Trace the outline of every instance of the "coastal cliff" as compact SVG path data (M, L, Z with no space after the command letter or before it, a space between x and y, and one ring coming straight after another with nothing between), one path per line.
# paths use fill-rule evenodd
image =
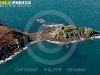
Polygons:
M78 41L82 39L86 39L97 36L100 36L100 33L93 30L94 29L88 28L79 28L75 26L71 25L65 26L59 26L61 25L57 26L48 26L43 30L38 32L30 33L26 34L18 30L9 28L5 26L1 25L0 26L0 61L10 57L12 55L14 55L14 53L19 52L24 47L31 42L43 40L47 40L51 41L58 42L65 44L67 44L71 42L72 41L76 40Z

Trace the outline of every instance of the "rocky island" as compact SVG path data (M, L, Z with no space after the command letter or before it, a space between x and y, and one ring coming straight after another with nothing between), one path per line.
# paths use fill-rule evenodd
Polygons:
M83 39L87 39L93 37L100 36L100 33L93 30L94 29L88 28L79 28L73 25L69 25L65 26L61 25L60 27L60 25L56 26L47 26L44 30L37 32L32 33L28 33L26 34L18 30L17 30L10 28L7 27L2 25L1 23L0 26L0 59L1 63L7 58L8 58L12 55L14 55L14 53L18 52L24 48L22 47L24 47L31 42L43 40L58 42L65 44L67 44L71 42L72 41L76 40L78 41Z

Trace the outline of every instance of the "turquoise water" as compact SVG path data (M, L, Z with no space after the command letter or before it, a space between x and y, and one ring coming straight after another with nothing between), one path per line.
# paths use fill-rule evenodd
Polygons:
M27 52L28 49L24 51L20 54L15 57L12 60L8 61L4 64L0 65L0 75L29 75L27 74L34 75L99 75L100 73L100 65L99 67L100 61L100 47L99 45L100 39L96 39L92 40L87 40L82 42L78 42L78 44L73 54L69 59L64 62L57 65L49 66L51 65L45 65L38 62L31 58L29 54ZM76 26L81 27L90 27L94 29L95 30L99 30L100 32L100 1L98 0L58 0L48 0L50 1L44 0L32 0L32 7L30 8L0 8L0 19L2 23L9 27L18 29L24 31L26 24L30 21L28 20L34 16L34 15L43 11L50 10L55 10L63 13L70 17L70 18L74 23ZM39 48L36 43L30 46L33 52L41 58L51 60L59 58L66 54L69 50L71 44L70 43L69 48L65 48L67 47L64 45L61 50L57 52L52 54L46 53L42 51ZM68 23L64 20L56 16L52 15L53 16L48 15L46 16L41 17L46 20L47 23L54 23L63 24L67 25ZM15 68L37 68L40 70L37 72L17 72L16 73ZM67 72L67 68L86 68L86 72ZM62 72L44 72L43 69L46 68L62 68ZM34 22L31 27L30 32L36 31L41 24ZM57 46L59 46L58 45L50 43L44 41L43 43L45 47L49 48L53 48Z

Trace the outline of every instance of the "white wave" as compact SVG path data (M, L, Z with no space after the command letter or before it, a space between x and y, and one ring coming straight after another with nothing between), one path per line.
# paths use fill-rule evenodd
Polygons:
M84 41L86 39L82 38L80 40Z
M100 36L95 36L95 38L99 39L100 37Z
M46 41L57 44L65 44L57 41L54 41L46 40Z
M20 52L15 52L13 56L12 54L9 58L4 59L6 60L2 60L1 59L0 64L2 64L9 60L13 59L16 55L20 54L22 50L18 51Z
M92 37L89 39L100 39L100 36L94 36L96 37Z
M1 59L0 64L6 63L5 62L14 58L14 57L22 52L22 50L25 50L29 47L25 46L26 47L22 48L23 49L18 51L20 52L16 52L8 58L4 59L6 60L2 60Z
M89 39L94 39L96 37L92 37Z
M6 60L2 60L1 59L0 64L6 63L5 62L14 58L14 57L22 52L22 50L26 50L29 46L31 44L33 44L39 41L35 41L33 42L29 42L31 43L27 45L23 48L21 48L23 49L18 51L20 52L16 52L8 58L4 59Z
M55 26L53 27L61 26L65 26L62 24L52 24L50 25L45 26L48 27L52 27Z
M72 43L79 42L76 40L74 40L69 43Z
M33 44L39 41L33 41L35 42L30 42L30 44Z
M27 46L22 49L25 50L28 48L28 47Z
M12 56L8 57L10 58L5 59L5 62L12 59Z

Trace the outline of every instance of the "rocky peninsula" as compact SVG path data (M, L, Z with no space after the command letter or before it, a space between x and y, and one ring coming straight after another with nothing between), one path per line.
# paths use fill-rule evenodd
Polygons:
M47 40L51 41L58 42L65 44L67 44L71 42L72 41L76 40L78 41L84 39L84 40L92 37L100 36L100 33L93 30L94 29L88 28L79 28L73 25L69 25L65 26L61 25L60 27L60 25L56 26L47 26L44 30L37 32L31 33L27 33L27 34L18 30L17 30L10 28L7 27L2 25L1 23L0 25L0 61L4 61L5 59L11 57L9 56L14 55L14 53L18 52L24 48L25 46L31 42L43 40Z
M84 39L84 40L92 37L100 36L100 32L97 32L90 28L79 28L73 25L69 25L65 26L61 25L62 26L59 25L57 26L48 26L42 31L37 32L33 33L30 33L29 36L32 41L36 41L37 39L37 41L42 40L46 40L50 41L59 42L65 44L67 44L71 42L72 41L77 40L78 41Z

